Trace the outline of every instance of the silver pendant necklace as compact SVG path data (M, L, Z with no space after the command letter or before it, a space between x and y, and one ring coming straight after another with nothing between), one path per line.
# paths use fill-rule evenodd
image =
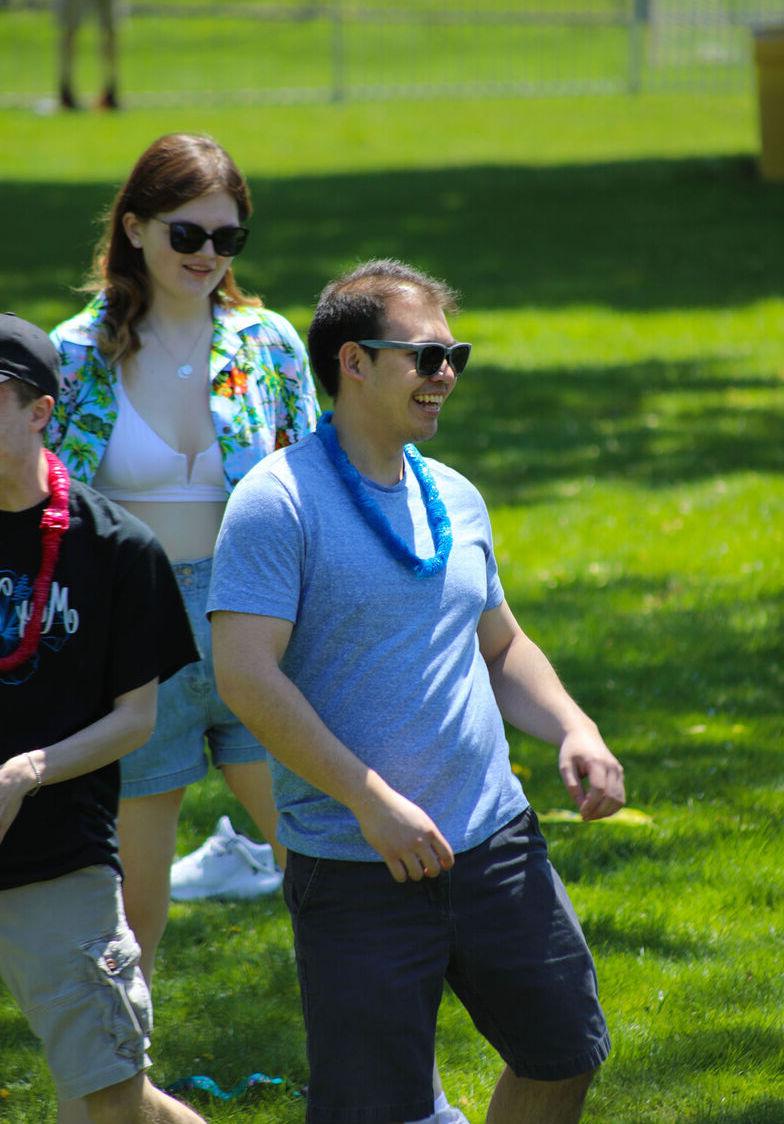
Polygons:
M212 325L210 320L201 329L182 363L176 366L176 373L179 378L185 380L189 378L193 373L193 367L190 360L203 337L207 327ZM153 323L148 321L150 329L158 342L176 364L177 360L176 356L166 344L158 333Z

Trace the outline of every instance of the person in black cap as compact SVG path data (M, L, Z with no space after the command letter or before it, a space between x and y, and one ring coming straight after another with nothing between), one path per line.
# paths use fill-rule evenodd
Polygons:
M145 526L88 487L70 480L64 465L43 447L42 436L58 394L58 356L45 332L9 312L0 315L0 709L4 718L0 751L0 975L43 1044L57 1091L60 1124L83 1122L202 1121L189 1107L158 1090L146 1076L151 1010L149 993L139 967L139 948L123 914L115 826L119 785L118 758L145 741L155 722L157 683L197 657L177 586L163 550Z
M2 346L0 353L0 382L15 379L37 389L40 394L51 396L55 401L59 394L59 365L56 353L48 337L43 331L12 313L0 314L0 339Z

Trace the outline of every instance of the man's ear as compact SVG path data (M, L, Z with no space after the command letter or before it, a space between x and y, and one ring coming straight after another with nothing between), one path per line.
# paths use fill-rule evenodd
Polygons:
M51 416L55 401L53 397L49 395L44 395L34 400L31 405L31 425L34 432L42 432L47 426Z
M338 353L341 375L359 382L364 381L365 376L362 370L362 362L366 354L360 345L354 341L346 341L340 348Z

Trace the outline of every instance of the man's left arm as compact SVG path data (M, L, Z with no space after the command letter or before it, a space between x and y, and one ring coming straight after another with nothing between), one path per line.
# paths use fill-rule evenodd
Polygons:
M477 631L481 653L487 665L494 694L503 718L518 729L559 747L559 770L564 784L577 805L584 820L593 820L612 815L625 803L622 766L605 744L596 725L568 694L546 656L522 631L507 603L503 602L482 615Z

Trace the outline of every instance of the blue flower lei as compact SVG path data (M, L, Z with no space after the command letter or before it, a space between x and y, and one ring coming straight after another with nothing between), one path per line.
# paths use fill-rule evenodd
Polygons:
M433 557L424 559L415 554L394 530L386 517L363 484L361 476L340 445L336 430L331 423L332 411L322 414L316 428L316 434L322 442L328 456L362 516L384 543L394 557L412 571L416 577L423 578L439 572L443 569L451 551L452 537L450 520L435 483L423 457L411 443L404 446L404 453L418 482L435 548Z

